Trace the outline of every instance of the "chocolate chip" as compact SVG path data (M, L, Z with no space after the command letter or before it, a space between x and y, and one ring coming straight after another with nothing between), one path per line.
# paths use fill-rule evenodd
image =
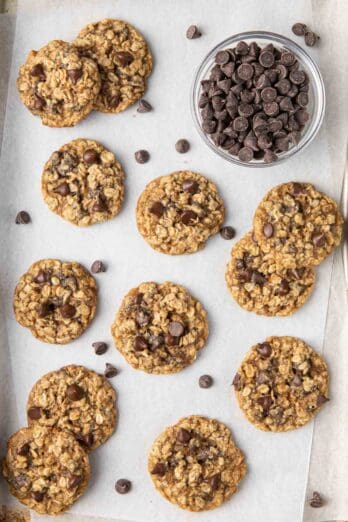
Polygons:
M323 498L322 497L320 493L316 491L314 491L312 497L309 501L310 506L314 508L321 508L324 504Z
M317 406L319 407L323 405L324 404L330 400L326 397L322 395L319 395L317 398Z
M234 387L236 391L240 391L242 387L241 377L239 373L236 373L233 379L232 384Z
M134 296L133 301L135 305L140 305L142 303L144 295L142 295L144 294L140 292L138 293Z
M152 111L153 109L152 105L147 101L144 99L140 99L142 100L139 100L137 111L139 113L146 113Z
M314 235L313 233L312 239L313 245L318 248L319 248L323 247L326 243L326 238L324 233L315 233Z
M31 494L32 499L36 502L41 503L43 501L44 497L44 492L40 491L32 491Z
M170 347L178 345L179 343L180 338L179 337L175 337L169 334L166 334L164 338L165 344Z
M44 81L46 78L43 67L41 64L36 64L35 67L34 65L30 71L30 75L36 77L37 77L41 80L39 81Z
M220 228L220 234L222 238L226 240L230 240L234 238L236 234L236 232L234 228L230 226L224 226Z
M95 212L104 212L108 210L108 208L106 202L103 197L102 197L99 195L96 200L92 207L92 211Z
M101 355L105 354L108 348L107 344L104 342L96 342L92 343L92 345L93 349L94 348L96 355Z
M68 386L66 392L66 396L72 401L78 401L82 399L84 397L85 393L83 389L78 385L74 383Z
M210 485L212 490L215 491L217 490L220 484L221 478L220 473L213 475L210 480Z
M15 223L18 224L26 224L30 223L31 219L29 213L25 211L19 211L15 219Z
M199 377L199 384L200 388L206 389L211 387L213 384L213 379L210 375L206 374Z
M301 107L305 107L308 105L309 101L308 93L304 92L300 92L297 97L296 100L297 104Z
M240 116L236 118L235 118L233 122L233 128L234 130L239 132L247 130L249 125L247 118Z
M295 85L299 85L301 84L306 80L306 76L304 71L295 69L291 71L289 77L293 84L294 83Z
M262 285L266 283L267 280L266 279L261 273L255 270L253 272L252 270L251 281L255 284Z
M302 385L302 380L300 376L296 373L292 381L291 380L291 385L296 386L294 387L298 387Z
M189 431L183 428L180 428L177 434L177 441L183 444L185 444L189 442L191 438L191 435Z
M148 151L146 150L139 150L134 153L135 159L138 163L143 164L149 161L150 157L150 155Z
M142 327L147 325L150 321L150 316L147 312L143 310L139 310L136 314L135 320L138 325L138 326Z
M73 84L76 84L79 79L83 76L83 72L82 69L69 69L71 70L67 70L67 74Z
M94 442L94 438L92 433L89 433L83 436L77 436L77 440L85 447L87 448L91 448Z
M68 183L65 182L61 184L53 191L56 193L64 197L70 194L70 189Z
M184 211L181 217L181 222L186 225L191 225L194 223L198 216L197 215L194 211L188 210L186 211Z
M230 56L228 52L226 51L220 51L216 54L215 58L215 62L220 65L223 65L230 61Z
M48 316L49 314L53 312L54 308L51 304L47 302L44 302L40 304L38 308L38 314L39 318L44 318Z
M185 139L180 139L176 142L175 147L176 151L180 153L186 153L190 149L190 145L188 141Z
M92 263L91 268L91 272L94 273L98 273L105 272L106 270L106 268L102 260L96 260Z
M41 110L46 106L46 102L44 98L43 98L37 94L34 94L33 104L33 108L37 110Z
M116 108L119 104L121 100L120 96L117 94L118 95L114 95L107 98L107 102L109 107L112 108Z
M81 484L82 480L82 476L81 476L74 474L71 473L69 476L68 483L68 489L71 490L75 489L77 487Z
M118 479L115 485L115 489L117 493L122 494L127 494L131 489L131 483L129 480L125 479Z
M182 336L184 332L184 328L183 324L177 321L172 321L174 322L169 323L168 329L171 336L176 337L180 337Z
M148 348L148 344L146 340L143 336L138 335L138 336L135 337L134 342L134 349L137 351L143 351L147 349Z
M297 36L304 36L306 31L307 27L305 24L301 23L295 23L292 27L292 32Z
M131 53L124 51L120 51L116 53L116 58L118 61L121 67L125 67L131 64L132 63L134 58L133 57Z
M247 55L249 51L249 47L247 43L243 41L239 41L236 46L235 50L236 54L244 56Z
M254 70L252 66L248 63L243 63L238 67L237 72L239 77L244 80L248 80L252 78L254 74Z
M186 33L186 38L191 39L195 39L201 37L201 33L197 26L195 25L190 25L187 30Z
M316 34L312 31L306 31L305 34L305 44L310 47L313 47L316 43L318 38Z
M296 60L294 54L289 51L286 51L281 54L281 58L280 59L281 63L287 67L293 66Z
M253 158L254 154L252 149L248 147L245 147L241 148L238 154L238 158L243 162L250 162Z
M106 367L104 371L104 376L107 378L111 378L115 377L118 373L118 371L116 367L109 363L106 363Z
M184 192L189 192L187 193L194 194L198 192L199 186L198 182L192 179L188 179L183 181L182 188Z
M256 349L262 358L266 358L270 357L271 353L272 353L272 349L270 344L266 342L258 344Z
M277 295L284 296L288 294L290 290L290 287L288 281L284 279L282 279L279 286L277 290Z
M273 235L274 231L273 227L271 223L266 223L263 228L263 235L267 238L271 238Z
M264 413L267 414L268 414L269 411L272 404L272 400L271 396L261 396L263 397L259 397L256 401L261 407Z
M149 210L149 212L155 215L159 218L164 214L165 208L161 202L158 201L153 203Z
M24 444L18 448L17 449L16 453L21 456L26 456L28 455L30 450L30 446L29 443L26 443Z
M156 336L152 336L150 339L150 348L153 352L155 350L164 344L164 338L162 335L158 335Z
M60 312L63 318L66 319L70 319L74 316L76 312L76 308L72 305L67 303L60 308Z
M279 111L279 107L277 103L274 101L272 102L267 102L263 104L263 108L266 115L269 116L273 116L271 117L278 115Z
M163 463L162 463L159 462L155 464L151 471L151 475L152 474L160 476L164 476L166 473L166 465Z
M263 67L268 68L272 67L272 66L274 63L274 56L273 52L265 50L261 52L259 58L259 62Z
M88 149L84 151L83 156L83 161L89 165L95 164L99 163L100 159L100 155L99 154L96 150L92 149Z
M28 413L27 411L28 417L32 420L37 420L41 418L42 412L41 408L39 407L34 406L30 408L29 407Z

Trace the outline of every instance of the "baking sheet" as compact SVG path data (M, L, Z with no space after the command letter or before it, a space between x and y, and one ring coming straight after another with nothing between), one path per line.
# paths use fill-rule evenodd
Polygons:
M228 212L226 221L236 227L239 237L251 227L252 212L265 191L274 185L291 179L315 182L318 187L337 197L337 189L332 188L326 139L323 131L303 154L284 165L259 172L228 165L206 148L194 131L189 112L189 91L194 69L214 44L233 33L258 28L279 32L291 37L290 26L299 19L311 22L311 3L304 0L291 7L293 19L289 19L287 2L268 2L265 6L255 0L244 3L242 12L231 3L221 0L213 4L207 0L175 1L53 1L20 1L1 167L1 287L6 345L1 352L8 365L11 361L13 383L0 380L6 409L17 404L18 420L13 410L9 415L10 422L3 422L1 439L25 423L25 405L27 393L36 379L46 372L69 363L78 363L102 371L106 361L115 363L122 371L113 381L119 393L120 420L116 435L92 456L92 479L88 493L71 509L79 516L96 515L146 521L236 520L240 522L260 520L292 522L301 520L313 424L289 434L270 434L259 432L243 418L230 391L230 382L243 356L250 346L270 335L298 335L320 351L323 340L332 260L328 260L318 269L318 283L310 302L292 318L266 319L244 312L230 298L224 283L224 270L232 244L217 237L211 240L205 250L197 254L172 258L152 251L136 232L134 210L137 198L146 183L156 176L181 168L191 168L209 176L216 182L224 197ZM150 43L156 63L146 97L155 107L154 113L139 115L134 107L117 117L94 113L74 129L47 129L20 105L14 86L17 70L30 48L38 48L51 38L72 39L84 24L107 16L124 18L139 27ZM230 425L239 445L248 455L249 473L238 495L213 513L191 514L179 511L156 494L146 472L146 456L153 440L162 429L182 416L193 413L214 416ZM145 280L172 280L186 285L208 310L211 329L210 341L195 364L177 376L149 376L132 370L111 346L110 325L123 294L131 287ZM100 289L99 315L84 336L67 347L47 346L34 339L14 321L11 306L13 288L18 278L33 261L43 257L56 257L80 261L88 267L95 258L105 259L109 271L97 276ZM77 229L50 213L40 197L40 176L43 165L50 153L64 143L79 136L98 139L117 154L127 173L127 197L123 211L114 221L88 229ZM113 492L114 481L121 476L129 477L134 483L133 493L122 497ZM95 340L110 340L110 351L100 359L94 355L91 344ZM21 209L29 210L34 221L30 226L14 226L15 213ZM217 384L210 390L199 390L196 379L203 373L212 373ZM191 140L192 148L188 155L177 155L173 145L180 136ZM204 37L194 41L185 40L185 30L193 22L202 27ZM139 148L148 148L152 160L146 165L135 164L132 153Z

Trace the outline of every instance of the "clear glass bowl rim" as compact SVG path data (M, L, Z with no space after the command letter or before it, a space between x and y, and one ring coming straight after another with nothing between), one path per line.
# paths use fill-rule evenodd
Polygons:
M278 165L299 152L304 150L314 139L320 128L325 114L326 100L324 83L321 73L317 64L303 48L291 39L279 34L267 31L248 31L235 34L225 39L216 45L204 58L196 70L192 84L190 94L190 103L191 113L196 129L203 140L210 148L221 157L234 164L245 167L254 168L261 168L274 166ZM311 72L314 79L313 89L315 101L315 108L309 128L300 142L272 163L257 162L243 163L236 157L230 155L222 149L215 146L203 131L201 127L197 95L200 88L201 75L206 66L219 50L239 41L249 39L264 40L287 47L295 53Z

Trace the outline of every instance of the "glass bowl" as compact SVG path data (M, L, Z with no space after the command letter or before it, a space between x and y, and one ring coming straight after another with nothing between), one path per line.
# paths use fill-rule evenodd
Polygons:
M323 80L318 67L304 49L291 40L281 35L275 33L260 31L251 31L237 34L224 40L212 49L200 65L195 75L191 91L191 112L197 130L204 142L216 153L223 158L230 162L241 166L252 167L267 167L280 164L307 147L317 134L323 120L325 109L325 92ZM309 120L304 128L299 142L287 151L281 153L277 153L278 159L271 163L266 163L262 160L253 159L251 162L242 162L237 156L233 156L223 149L216 146L209 136L205 134L201 127L202 120L198 103L201 92L201 81L208 78L211 69L215 63L215 56L217 52L231 47L235 47L239 41L244 41L247 43L254 41L258 44L263 47L270 43L280 50L289 50L295 55L300 65L307 75L309 79L309 102L306 108L310 116Z

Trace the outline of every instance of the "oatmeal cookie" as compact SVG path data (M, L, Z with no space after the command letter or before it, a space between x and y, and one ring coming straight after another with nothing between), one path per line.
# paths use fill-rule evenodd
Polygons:
M73 45L79 48L83 55L93 59L98 65L102 84L100 92L95 103L95 109L102 112L117 113L122 111L142 97L145 91L147 78L152 70L152 55L144 38L133 26L124 21L112 19L106 19L90 24L81 30Z
M184 509L191 511L201 511L216 508L233 495L237 490L237 486L246 474L246 465L244 455L234 442L230 430L222 423L216 420L200 416L190 416L181 419L174 425L165 429L154 442L149 455L148 468L151 477L156 488L166 499Z
M14 296L14 311L16 319L21 325L30 329L32 334L43 342L61 344L65 344L79 337L89 325L95 315L97 302L97 288L95 280L83 266L75 262L65 262L55 259L44 259L34 263L20 279L15 289Z
M36 426L32 428L22 428L9 438L6 456L3 465L3 475L9 485L10 492L23 504L41 514L55 515L66 511L83 493L87 487L90 475L89 461L87 454L71 434L57 429Z
M184 287L168 282L161 284L153 282L146 282L129 291L122 302L112 326L112 334L117 348L133 368L142 370L148 373L162 374L177 373L194 361L206 342L209 330L206 313L199 301L195 300Z
M300 183L290 182L277 186L268 192L256 210L254 217L254 230L255 236L262 250L267 253L272 252L280 266L287 268L291 268L317 265L325 259L341 241L343 220L336 203L326 195L316 190L314 186L308 183Z
M285 336L283 337L268 337L265 342L255 345L246 356L234 378L233 383L238 402L248 420L258 428L265 431L283 432L297 428L302 426L312 419L328 399L328 384L329 380L327 366L322 357L303 341L297 338Z
M59 40L53 40L39 50L30 52L25 63L20 68L17 83L17 87L22 101L32 113L41 117L43 124L52 127L60 127L73 126L88 115L93 107L101 86L101 81L97 65L94 61L81 55L78 49L66 42Z
M45 165L42 176L42 193L45 201L51 210L73 224L80 226L86 226L109 220L118 214L122 206L124 195L124 173L120 164L116 159L114 154L95 141L81 138L69 142L53 153Z
M0 522L30 522L30 515L29 510L22 510L7 507L3 505L0 505Z
M224 220L225 211L223 202L214 183L201 175L190 171L180 171L157 178L148 183L145 189L140 196L137 205L136 214L138 230L151 247L160 252L172 255L176 255L195 252L204 246L209 237L217 233Z
M70 365L44 375L39 379L33 387L29 395L27 405L28 426L38 425L46 427L55 427L71 432L87 451L94 450L106 441L115 430L117 414L116 409L116 392L105 377L82 366Z
M267 316L287 316L292 314L306 302L314 288L315 274L313 268L280 269L276 264L272 253L264 254L250 231L232 248L231 257L225 275L227 285L233 297L243 309Z

